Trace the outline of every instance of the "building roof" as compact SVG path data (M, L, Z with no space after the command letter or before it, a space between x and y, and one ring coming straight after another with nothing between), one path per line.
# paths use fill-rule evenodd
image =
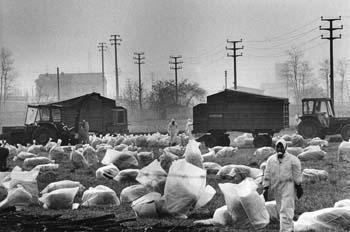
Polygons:
M90 98L100 99L104 102L110 105L111 107L116 108L125 109L124 107L118 106L115 105L115 100L101 96L99 93L93 92L92 93L69 99L67 100L50 103L50 105L60 105L63 107L74 107L74 106L82 104L83 101Z
M207 102L210 103L218 102L223 101L233 102L238 101L247 101L245 102L254 101L279 101L288 102L288 98L286 98L274 97L265 95L250 93L245 92L241 91L225 89L225 90L212 95L207 96Z

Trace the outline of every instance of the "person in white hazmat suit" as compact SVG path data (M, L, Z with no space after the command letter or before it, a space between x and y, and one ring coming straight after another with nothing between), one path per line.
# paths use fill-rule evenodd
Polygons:
M178 132L178 126L175 120L176 119L172 119L168 125L167 131L168 131L170 137L169 146L173 146L176 145L176 139Z
M267 202L268 196L268 192L272 193L277 203L277 210L279 211L280 227L280 231L294 231L293 221L295 205L295 194L299 199L303 194L303 190L301 186L302 177L300 160L296 157L286 152L287 148L287 144L285 140L281 139L276 142L276 153L268 158L263 180L264 192L264 197Z
M190 139L192 139L192 137L193 123L191 119L188 119L186 124L185 131L186 135L189 136Z

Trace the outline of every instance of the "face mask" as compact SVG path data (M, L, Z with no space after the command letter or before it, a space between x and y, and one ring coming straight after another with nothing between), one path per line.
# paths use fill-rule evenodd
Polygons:
M283 158L284 154L285 154L285 150L282 144L279 143L276 147L277 155L279 159Z

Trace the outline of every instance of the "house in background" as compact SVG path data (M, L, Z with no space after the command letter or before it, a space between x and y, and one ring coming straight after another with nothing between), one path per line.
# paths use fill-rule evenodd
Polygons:
M94 92L99 93L103 96L106 96L107 88L107 83L106 78L102 79L102 73L64 73L60 73L57 79L57 74L40 74L37 80L35 80L36 90L36 98L37 102L45 102L60 101L76 97ZM59 79L59 83L60 99L58 99L58 78Z

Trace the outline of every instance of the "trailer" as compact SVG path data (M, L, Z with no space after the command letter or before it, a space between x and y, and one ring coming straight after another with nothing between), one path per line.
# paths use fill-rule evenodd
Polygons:
M207 97L207 103L199 104L193 107L193 134L204 134L197 141L203 141L210 147L218 145L227 146L230 144L227 132L236 131L250 133L254 136L254 147L271 146L273 134L279 132L283 129L289 127L289 102L287 98L281 98L249 93L240 91L225 89L225 90Z

